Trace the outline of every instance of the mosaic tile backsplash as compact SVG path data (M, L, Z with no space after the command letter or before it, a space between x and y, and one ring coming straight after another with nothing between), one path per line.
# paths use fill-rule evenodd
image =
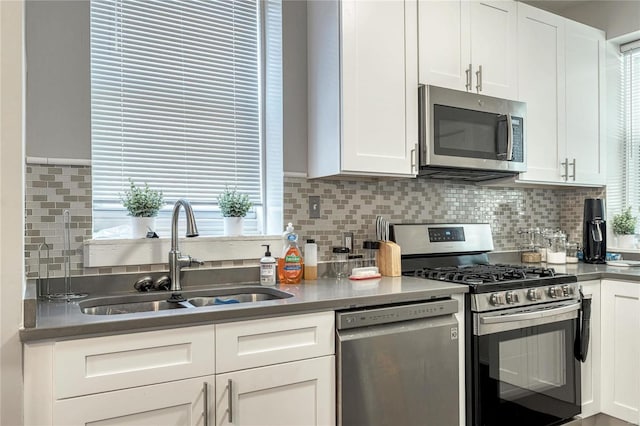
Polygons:
M520 228L535 227L561 228L567 232L571 240L581 241L583 198L604 198L604 189L567 189L486 187L445 181L419 179L388 181L309 180L298 177L285 177L284 182L284 223L293 222L301 238L315 238L319 246L320 261L329 260L332 246L341 245L343 231L354 232L355 247L361 247L362 241L375 238L375 220L377 215L382 215L392 222L448 222L491 223L496 252L518 249L517 232ZM71 210L71 275L158 271L167 270L166 264L103 268L84 268L82 262L82 241L91 237L91 169L87 166L52 166L29 164L27 168L25 251L27 277L38 277L38 247L45 241L49 246L49 273L51 277L63 276L63 232L62 213L65 208ZM311 194L321 197L321 219L308 219L308 198ZM257 258L244 261L207 262L205 267L225 267L243 265L257 265Z

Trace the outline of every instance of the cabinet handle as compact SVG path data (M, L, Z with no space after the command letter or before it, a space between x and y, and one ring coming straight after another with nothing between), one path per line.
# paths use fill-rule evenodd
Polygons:
M417 173L417 163L416 158L417 154L418 144L415 144L413 149L411 151L411 173Z
M561 175L561 176L566 182L568 179L568 167L569 163L568 162L568 158L565 158L565 161L561 162L561 166L565 167L564 168L564 174Z
M232 397L233 389L232 380L228 378L228 410L227 408L228 414L228 421L229 423L233 423L233 413L232 409L233 405L233 395Z
M476 88L478 93L480 93L482 90L482 65L479 65L478 70L476 73L476 77L477 83Z
M571 163L568 164L572 166L572 175L568 176L571 177L573 181L575 181L576 175L576 160L574 157L573 160ZM568 159L567 160L568 162Z
M203 416L204 426L209 426L208 410L208 383L204 381L203 386L203 405L204 411Z
M469 65L468 69L465 70L466 76L466 82L465 86L467 91L470 91L472 87L472 79L471 75L472 71L472 64L469 64Z

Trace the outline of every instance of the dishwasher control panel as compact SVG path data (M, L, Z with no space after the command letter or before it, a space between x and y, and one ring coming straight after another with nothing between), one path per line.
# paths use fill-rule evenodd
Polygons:
M424 318L434 317L456 313L458 309L458 301L450 299L444 299L433 301L398 305L394 305L349 311L336 313L336 327L339 329L348 329L406 321Z

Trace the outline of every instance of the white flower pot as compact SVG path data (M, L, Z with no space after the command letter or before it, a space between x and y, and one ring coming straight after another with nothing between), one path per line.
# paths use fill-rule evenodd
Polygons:
M145 238L148 232L155 231L155 221L156 217L131 217L131 238L137 239L138 238Z
M242 217L224 217L224 236L237 236L242 235L244 218Z
M636 238L635 234L628 234L624 235L617 235L617 244L618 248L635 249L636 247Z

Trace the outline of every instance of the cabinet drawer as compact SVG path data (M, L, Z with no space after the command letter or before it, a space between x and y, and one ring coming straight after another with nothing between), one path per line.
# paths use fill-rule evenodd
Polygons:
M214 343L214 325L201 326L154 331L131 334L111 336L56 342L54 348L54 368L55 398L59 399L163 382L187 378L214 374L215 358Z
M114 426L123 425L202 426L213 424L214 408L213 409L214 375L117 391L55 401L53 408L52 424L58 426L69 425ZM205 423L205 409L207 418L209 422Z
M334 312L329 312L317 313L246 321L216 325L216 372L220 373L327 355L334 354Z

